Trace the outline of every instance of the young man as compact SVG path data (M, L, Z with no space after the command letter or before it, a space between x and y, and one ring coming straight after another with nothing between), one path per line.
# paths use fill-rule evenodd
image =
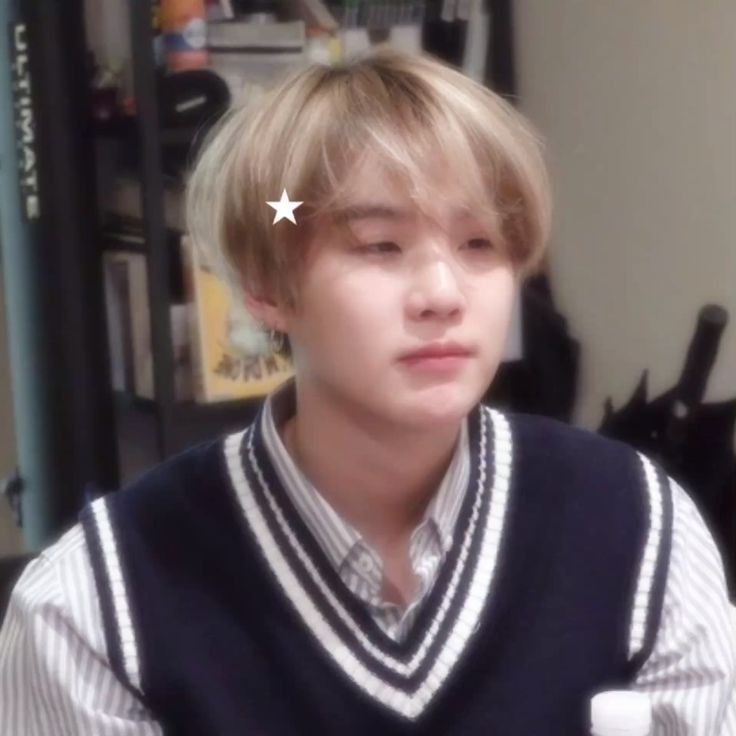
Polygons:
M291 76L254 106L232 112L206 147L190 181L188 209L192 237L242 293L251 314L288 339L296 376L267 398L255 423L240 432L191 448L84 510L80 523L28 567L16 588L0 641L0 734L240 735L322 733L564 736L587 734L589 698L599 690L631 688L651 696L656 734L736 735L736 627L717 550L691 500L658 466L628 446L546 418L499 412L480 403L502 357L515 289L541 259L549 232L549 191L538 140L529 124L499 97L434 59L381 48L337 68L315 66ZM270 206L285 189L291 204L286 215Z

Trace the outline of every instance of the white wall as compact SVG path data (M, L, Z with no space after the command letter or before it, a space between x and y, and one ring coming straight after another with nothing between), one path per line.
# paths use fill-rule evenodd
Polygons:
M736 85L736 5L730 0L616 0L515 0L520 106L546 137L556 208L550 255L555 300L582 345L582 373L576 423L597 429L605 397L611 395L617 408L630 396L644 368L650 368L650 395L656 395L676 383L700 306L711 301L723 304L732 315L732 323L726 328L706 399L719 400L736 397Z

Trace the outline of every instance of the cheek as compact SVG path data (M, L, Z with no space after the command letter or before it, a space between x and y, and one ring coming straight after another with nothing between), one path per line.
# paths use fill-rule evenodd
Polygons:
M479 318L486 321L491 331L497 333L507 328L512 318L516 287L513 274L500 273L489 283L485 287L478 296Z
M394 291L384 280L367 278L355 273L350 274L343 271L338 276L314 280L309 286L304 303L303 324L309 334L325 347L336 345L344 352L352 347L357 348L367 340L373 344L395 322L396 302Z
M354 280L346 280L337 292L332 295L334 307L331 317L335 331L343 344L358 345L367 340L374 344L391 326L396 324L396 301L393 297L390 289L383 285L374 282L369 284Z
M494 295L494 306L498 314L503 316L505 322L509 319L513 310L515 294L515 286L512 278L502 279L497 286Z

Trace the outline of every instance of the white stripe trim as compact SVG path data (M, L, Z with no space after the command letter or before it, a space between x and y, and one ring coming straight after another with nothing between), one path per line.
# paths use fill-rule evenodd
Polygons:
M662 499L662 491L654 465L645 455L636 451L643 467L645 480L644 484L649 508L649 529L639 572L631 619L629 645L629 659L633 658L642 649L646 634L647 624L650 614L652 589L659 553L663 522Z
M411 696L381 680L361 662L325 619L294 573L270 531L245 477L240 452L244 431L228 436L225 445L225 453L233 484L246 519L284 591L323 648L361 688L393 710L410 719L416 718L423 710L459 659L471 635L477 630L496 566L506 515L512 458L511 432L507 421L498 411L482 406L494 424L495 450L495 474L489 511L487 515L480 552L464 604L445 642L420 687ZM336 612L366 650L385 666L404 676L413 674L421 664L455 594L459 578L467 558L472 532L464 535L463 546L446 596L436 618L411 661L406 664L386 655L374 646L342 607L317 572L276 505L254 457L251 432L247 449L256 475L271 508L294 550ZM485 421L481 421L481 436L479 489L485 489L486 471L485 463L487 435ZM477 492L470 527L477 523L482 493Z
M141 687L140 666L135 630L133 626L128 599L119 559L116 541L104 495L91 503L100 541L103 561L110 584L110 590L113 607L113 612L122 649L123 663L126 674L133 687L140 692Z
M253 450L252 435L248 447L249 456L254 470L271 509L293 550L302 562L310 575L331 605L335 613L351 631L369 654L382 664L403 676L411 676L421 665L437 630L443 622L456 588L458 579L464 569L462 563L467 556L467 549L472 541L477 522L480 506L482 504L485 475L485 466L483 461L485 457L486 431L485 421L481 421L481 469L478 480L478 485L467 533L463 539L464 554L460 553L448 591L433 626L426 632L424 640L408 664L395 658L374 646L359 626L341 604L317 569L284 517L265 481ZM234 450L237 454L233 459L236 470L242 477L242 482L247 485L241 464L240 451L240 439L238 436Z

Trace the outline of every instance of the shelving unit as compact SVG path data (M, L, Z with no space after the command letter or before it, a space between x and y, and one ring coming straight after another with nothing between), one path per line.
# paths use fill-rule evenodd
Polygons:
M136 101L136 115L116 118L94 123L91 130L96 139L120 142L134 151L141 188L141 204L144 244L122 244L103 241L103 248L142 252L146 256L153 356L153 380L155 401L116 392L115 401L119 429L125 434L125 427L132 419L137 433L140 419L153 420L156 453L150 457L151 462L162 460L186 445L232 426L245 424L255 416L262 399L201 405L191 401L178 401L174 395L173 375L174 363L169 309L172 301L169 285L170 261L163 203L165 184L162 161L164 149L169 146L189 147L197 135L202 135L204 130L192 128L161 129L157 85L158 72L154 59L150 3L136 0L129 3L130 30L134 97Z
M120 428L129 422L136 434L143 419L154 422L155 452L146 462L160 461L187 445L225 431L231 427L244 426L255 416L263 398L203 405L190 401L176 401L173 381L174 361L169 309L171 302L169 283L170 268L164 207L165 176L163 169L163 153L168 146L187 147L204 131L190 128L165 130L161 128L157 90L157 70L154 57L150 4L145 0L130 0L129 7L133 90L136 103L136 115L95 123L92 127L93 136L99 140L117 141L134 150L140 182L144 245L122 246L128 250L146 253L153 357L153 382L156 400L147 400L119 394L114 397ZM496 90L508 96L513 96L514 86L511 47L511 0L489 0L492 17L486 75Z

